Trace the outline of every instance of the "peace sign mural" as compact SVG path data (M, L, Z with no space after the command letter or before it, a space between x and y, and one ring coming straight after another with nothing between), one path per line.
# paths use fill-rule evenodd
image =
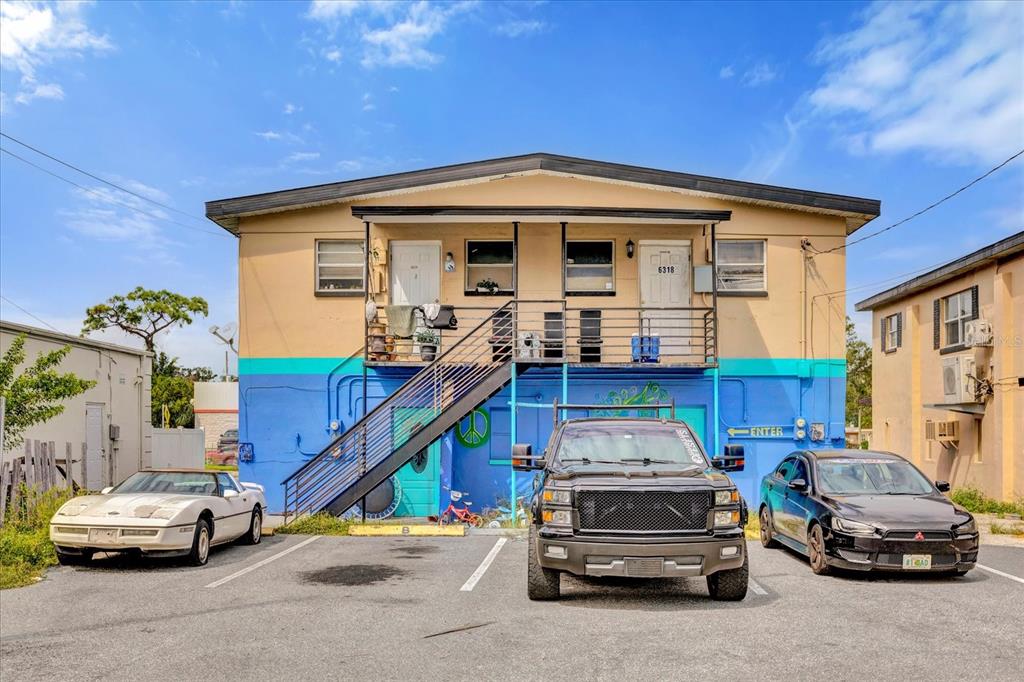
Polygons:
M455 430L456 440L466 448L476 448L482 446L488 441L490 434L490 420L488 412L484 409L474 409L465 419L457 424Z

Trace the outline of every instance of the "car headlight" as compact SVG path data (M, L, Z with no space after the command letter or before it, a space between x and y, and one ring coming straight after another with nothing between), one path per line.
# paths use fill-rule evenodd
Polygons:
M739 522L740 513L737 509L730 511L716 511L714 515L714 523L715 527L725 527L738 526Z
M735 504L739 502L739 495L738 490L723 490L715 491L715 505L719 506L731 504Z
M542 519L544 523L548 523L554 525L571 525L571 516L569 511L565 510L544 510L542 513Z
M57 515L68 516L76 516L89 506L88 503L84 503L71 501L64 505L57 511Z
M955 528L955 533L957 537L966 536L972 536L977 533L977 526L975 520L972 518L965 523L960 525Z
M179 513L180 510L176 508L160 508L153 512L150 518L161 519L168 519L172 518Z
M566 489L544 488L542 492L542 500L545 504L566 505L570 505L570 490Z
M872 525L835 516L832 516L832 528L837 531L852 535L865 536L871 536L876 534L876 527Z

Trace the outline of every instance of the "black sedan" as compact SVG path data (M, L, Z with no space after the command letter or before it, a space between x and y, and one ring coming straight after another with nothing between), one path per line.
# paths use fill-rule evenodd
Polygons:
M860 450L796 451L785 458L772 473L762 479L759 511L761 542L766 548L782 544L808 556L813 573L826 574L832 567L857 570L928 571L964 575L977 561L979 537L973 516L941 494L949 489L948 482L932 482L912 464L895 454Z

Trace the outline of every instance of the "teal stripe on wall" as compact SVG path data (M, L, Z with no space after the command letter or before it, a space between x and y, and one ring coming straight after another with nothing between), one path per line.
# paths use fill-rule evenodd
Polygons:
M296 374L315 374L324 375L330 373L333 369L337 373L358 373L362 371L363 359L358 357L348 359L343 361L339 358L239 358L239 375Z

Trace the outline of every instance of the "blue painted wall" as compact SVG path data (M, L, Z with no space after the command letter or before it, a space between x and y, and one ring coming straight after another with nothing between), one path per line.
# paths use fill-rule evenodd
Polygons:
M845 363L841 360L820 361L739 359L721 361L719 444L743 443L747 454L747 471L733 476L744 496L754 505L760 479L795 447L842 447L844 441ZM284 506L281 481L333 439L330 422L337 419L342 431L362 415L363 376L357 360L344 363L329 359L314 361L243 360L240 367L240 440L254 444L254 462L240 464L240 477L266 485L269 508L276 512ZM488 439L478 447L469 447L451 432L441 440L439 505L447 506L450 488L468 493L477 510L509 503L511 480L510 390L506 388L483 406L491 425ZM587 403L649 402L675 399L676 405L705 409L705 447L711 453L714 440L714 377L701 370L572 368L569 375L568 402ZM557 368L534 368L517 380L518 402L549 404L562 396L561 375ZM523 407L518 410L517 441L530 443L542 450L552 430L552 409ZM368 408L372 408L410 376L412 369L369 371L366 384ZM827 425L825 442L794 441L793 420L798 416ZM760 439L743 430L753 426L782 426L782 435ZM515 480L521 495L532 491L532 476L518 473Z

